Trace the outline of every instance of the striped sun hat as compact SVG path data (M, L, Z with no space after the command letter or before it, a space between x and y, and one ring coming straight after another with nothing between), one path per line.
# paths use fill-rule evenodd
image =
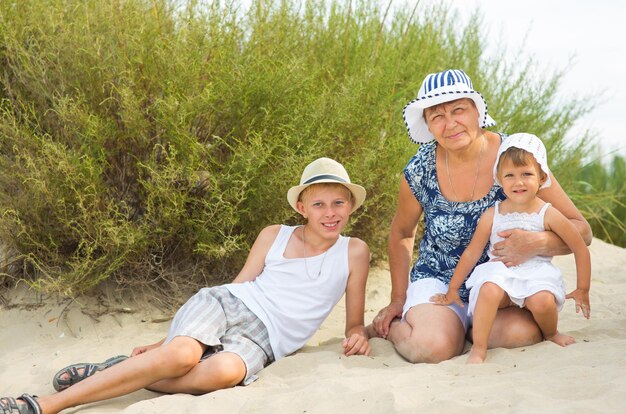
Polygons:
M420 88L417 98L406 105L403 111L403 117L411 140L416 143L425 143L433 140L434 136L429 130L423 115L423 109L443 103L463 98L469 98L473 100L479 113L478 123L481 128L493 126L497 123L488 115L487 105L485 100L481 94L473 89L471 79L461 70L450 69L444 71L427 75Z

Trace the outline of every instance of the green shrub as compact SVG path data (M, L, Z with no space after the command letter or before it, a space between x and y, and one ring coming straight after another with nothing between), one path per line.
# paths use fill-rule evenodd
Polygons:
M176 301L181 287L218 283L236 275L257 232L268 223L299 223L297 215L288 208L285 195L307 163L320 156L334 157L345 165L354 181L368 188L368 201L354 216L348 232L369 242L375 260L383 259L401 171L417 147L409 143L401 115L404 105L414 97L425 74L449 67L465 68L485 95L502 132L531 131L545 138L556 162L551 163L557 175L580 167L584 149L569 149L561 138L579 116L590 109L582 100L554 108L560 74L536 78L533 62L520 72L496 59L485 59L479 14L459 30L457 17L445 7L427 8L419 5L391 16L374 1L339 2L253 1L248 12L237 2L202 3L159 0L97 1L25 0L0 3L0 156L0 236L12 254L4 267L5 280L25 280L42 291L58 291L73 297L110 278L125 286L146 286ZM567 190L576 191L576 177L565 176L561 181Z

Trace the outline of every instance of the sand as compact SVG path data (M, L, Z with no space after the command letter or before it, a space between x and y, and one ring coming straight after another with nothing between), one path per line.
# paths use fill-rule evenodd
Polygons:
M467 366L463 355L439 364L410 364L397 355L390 343L381 339L372 339L372 356L342 356L340 342L343 337L344 311L343 301L338 305L318 332L302 350L273 364L262 371L258 380L248 387L238 387L201 396L165 395L143 390L124 397L67 410L63 413L209 413L394 413L499 413L503 412L526 413L611 413L626 412L623 400L626 386L626 250L595 239L591 246L593 269L591 294L592 316L590 321L575 313L573 300L568 301L560 315L560 330L576 337L577 344L562 348L550 342L516 349L496 349L488 352L488 363L478 366ZM21 306L1 306L0 314L0 395L16 396L24 392L40 395L52 393L51 378L58 369L73 362L99 362L111 356L130 353L133 347L154 342L165 336L169 323L166 314L145 304L124 302L112 291L103 291L99 299L89 298L70 303L53 298L39 298L32 292L20 287L1 294L10 302ZM367 323L388 302L390 287L388 270L383 267L372 270L368 283L366 314ZM555 258L554 262L563 271L568 291L575 286L575 268L572 255ZM106 309L97 304L103 301L109 303Z

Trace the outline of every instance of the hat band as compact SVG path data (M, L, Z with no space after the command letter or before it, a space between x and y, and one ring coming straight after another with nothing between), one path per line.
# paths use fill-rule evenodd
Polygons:
M346 180L340 177L335 175L326 174L324 175L315 176L302 183L301 185L310 184L320 180L329 179L345 183L349 183Z

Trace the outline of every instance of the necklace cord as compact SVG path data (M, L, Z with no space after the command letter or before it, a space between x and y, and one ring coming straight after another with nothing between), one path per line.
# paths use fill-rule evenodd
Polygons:
M327 249L324 253L317 276L313 277L309 274L307 262L306 244L305 231L305 226L302 226L303 251L304 255L303 260L304 260L305 270L307 277L311 280L315 280L319 278L321 274L325 259L329 249Z
M481 148L477 164L475 176L472 191L470 197L468 201L472 201L474 198L475 191L479 174L480 168L482 161L484 150L484 141L485 143L484 135L481 135L482 140L481 141ZM453 185L450 174L448 156L448 152L446 148L445 157L446 173L447 173L449 184L456 201L457 200L462 200L458 196Z

